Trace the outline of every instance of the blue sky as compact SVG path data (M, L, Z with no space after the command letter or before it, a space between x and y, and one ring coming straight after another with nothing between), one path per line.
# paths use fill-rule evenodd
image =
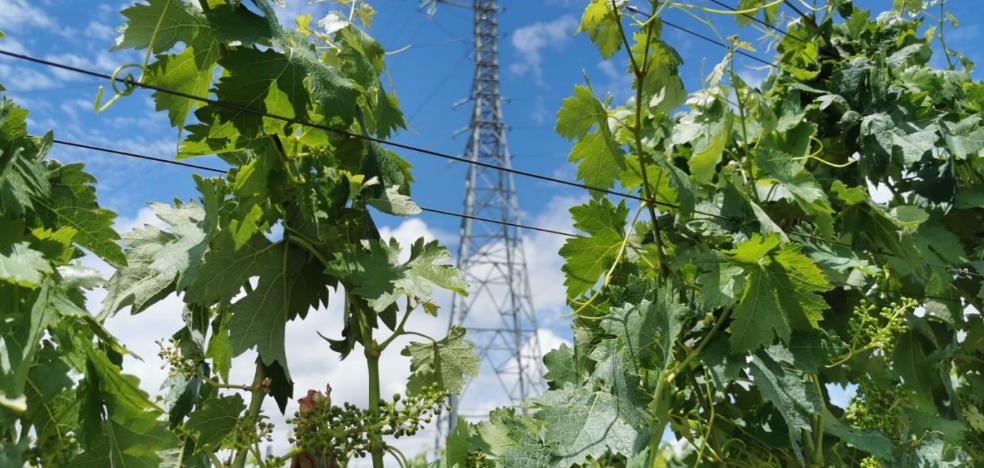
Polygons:
M553 133L552 120L561 102L587 74L596 90L610 93L621 102L629 93L624 54L605 63L585 36L573 35L584 3L574 0L503 1L504 10L500 16L501 90L508 102L503 109L511 130L508 136L515 168L573 179L574 169L565 159L570 143ZM378 13L371 33L389 50L412 47L387 58L396 91L411 128L393 139L400 142L458 154L466 143L467 134L453 135L468 125L469 102L453 111L452 104L468 95L471 84L471 11L443 6L433 18L417 10L417 0L374 0ZM100 81L0 57L0 80L13 98L31 111L30 130L38 134L53 128L60 138L165 157L173 156L179 134L155 108L147 92L137 91L100 115L91 109ZM141 58L136 52L109 52L123 19L117 12L132 1L110 0L0 0L0 29L8 34L0 47L109 73L120 64L139 62ZM188 169L56 147L52 157L67 161L84 161L97 178L100 201L120 214L119 227L124 230L153 221L146 204L195 197ZM561 316L564 310L561 263L555 252L564 240L548 234L527 233L526 240L536 305L542 312L544 346L551 347L570 334ZM420 205L452 211L462 211L464 166L406 151L402 155L415 165L414 197ZM566 208L586 196L582 191L519 177L515 178L525 222L563 230L571 230ZM111 326L149 361L135 370L151 392L161 380L152 358L156 353L152 340L176 329L179 304L173 297L143 320L112 322ZM710 70L724 55L723 49L667 27L663 38L678 50L685 62L681 72L689 91L699 87L702 71ZM426 213L417 219L381 218L386 233L405 241L420 235L439 238L454 250L459 220ZM976 0L950 0L948 7L962 23L958 29L947 31L948 44L984 64L984 53L979 46L983 18ZM737 28L731 18L717 16L714 21L722 36L738 33L759 50L755 54L768 60L772 58L762 33L751 28ZM287 0L288 6L279 13L288 22L297 14L310 13L317 19L333 8L330 2L310 4L305 0ZM758 63L739 57L736 64L747 82L756 82L768 73ZM323 376L325 356L292 362L301 368L299 385L307 385L304 372L309 366L311 375ZM680 11L668 10L666 19L709 35L708 28ZM392 360L394 390L398 390L404 360ZM330 364L331 374L340 379L355 368ZM892 2L882 0L857 2L864 7L885 8ZM437 320L423 326L438 333L447 323ZM335 389L358 401L359 389L346 390ZM298 343L310 343L313 338L308 330L306 335L298 333ZM319 380L311 377L310 387L320 386ZM215 163L207 158L192 162Z

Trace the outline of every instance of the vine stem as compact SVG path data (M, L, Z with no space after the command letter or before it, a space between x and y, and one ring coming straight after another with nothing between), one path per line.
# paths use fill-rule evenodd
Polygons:
M369 385L368 393L370 418L374 423L378 423L379 419L380 383L379 368L379 358L380 354L375 343L369 343L365 349L365 355L367 362ZM372 429L370 435L370 449L373 466L373 468L384 468L384 462L383 458L385 447L379 429Z
M744 100L741 93L735 84L736 74L734 68L734 55L735 47L733 43L729 50L728 55L730 62L730 70L732 85L737 101L742 133L742 156L745 161L744 168L751 186L752 195L757 203L761 203L758 192L754 174L751 165L751 159L748 153L748 135Z
M285 225L285 232L289 233L290 235L284 237L289 241L297 245L307 251L319 261L323 265L327 267L329 264L327 259L315 248L313 244L309 241L299 232L291 228L287 228Z
M206 451L207 455L214 466L220 468L226 466L215 454L212 450L208 450Z
M626 248L629 244L629 240L633 231L632 227L638 219L642 209L641 205L633 217L632 221L627 227L615 259L613 263L606 273L601 285L595 291L589 299L583 303L574 311L568 315L580 318L590 318L588 317L581 317L579 314L586 308L592 304L593 302L601 293L602 288L609 283L615 270L623 258Z
M954 66L950 56L950 52L945 42L944 33L945 26L944 22L945 12L945 0L940 0L939 5L939 16L938 21L939 37L939 41L950 70L954 70Z
M720 330L727 319L730 315L732 309L728 308L721 315L696 348L692 349L683 359L666 374L666 380L671 383L675 378L694 358L698 356L711 340Z
M648 177L647 156L644 151L642 140L642 104L643 86L649 64L648 58L653 30L651 19L646 21L646 35L641 66L632 53L631 45L623 27L616 0L610 0L622 42L629 56L636 80L636 98L635 123L632 129L634 137L636 150L640 165L644 197L648 200L654 200ZM653 225L659 275L665 278L669 273L668 266L665 261L663 249L661 231L655 209L651 203L643 202L650 216ZM658 2L654 2L652 10L656 10Z
M824 400L821 384L817 375L813 375L812 379L820 401L821 407L821 411L815 416L816 423L814 429L814 448L811 459L811 465L818 467L824 467L823 444L824 422L824 412L826 409L826 404Z
M255 425L261 409L263 400L266 393L263 384L265 377L262 364L259 357L257 357L256 366L251 393L252 394L249 406L246 413L245 420ZM250 448L248 447L242 447L236 454L232 462L231 467L236 468L244 468Z
M408 335L413 335L421 337L431 341L432 344L436 346L438 345L438 341L431 337L423 333L412 331L404 331L403 334Z
M280 456L275 458L270 461L269 466L274 466L278 467L283 466L286 462L291 460L294 456L299 455L305 453L305 448L295 446L290 448L287 452Z
M395 330L394 330L393 334L381 343L379 344L379 348L380 352L384 351L395 339L402 335L406 334L405 330L405 326L413 310L409 306L409 300L408 302L408 308L402 319ZM434 341L433 339L430 340Z

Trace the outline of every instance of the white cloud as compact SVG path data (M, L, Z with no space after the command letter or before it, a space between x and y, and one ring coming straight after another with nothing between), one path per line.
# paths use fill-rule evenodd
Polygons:
M543 49L548 48L558 51L562 49L572 36L577 25L577 21L573 15L565 15L549 22L538 22L518 29L512 34L511 42L521 56L521 60L511 64L509 68L511 72L519 76L531 74L538 85L543 87L542 54Z
M59 85L59 81L54 79L48 74L35 69L8 63L0 63L0 80L6 88L13 92L23 92L55 88Z
M40 28L49 28L56 27L55 21L42 10L32 6L32 2L28 0L5 0L0 3L0 30L7 32L19 32L27 28L35 27Z
M745 83L754 88L758 88L769 74L766 70L755 68L744 68L738 72L738 75Z
M119 55L121 54L111 54L104 51L96 54L90 54L87 56L71 53L52 54L45 57L49 60L59 63L79 68L88 69L100 72L104 72L114 70L117 66L118 61L126 58ZM62 80L67 81L83 79L89 77L73 71L56 68L52 68L51 72ZM138 74L138 71L133 74Z
M616 102L623 102L633 95L632 84L632 78L630 74L624 72L620 72L613 61L602 61L597 63L597 67L606 80L603 88L606 94L611 95Z
M16 53L25 54L27 53L27 49L22 43L15 39L8 36L0 39L0 47L2 47L6 50Z
M84 32L85 35L91 38L107 41L111 41L117 36L117 32L111 27L99 21L91 21L87 26Z

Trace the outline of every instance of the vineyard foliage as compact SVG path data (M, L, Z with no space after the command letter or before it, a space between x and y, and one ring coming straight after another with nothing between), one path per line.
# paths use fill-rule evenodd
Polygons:
M148 0L122 10L126 22L115 48L145 50L144 64L123 67L115 74L132 82L112 84L116 95L100 109L133 92L134 82L173 91L153 93L156 105L182 133L177 158L216 154L231 167L226 178L195 177L198 199L150 205L165 227L144 226L119 237L111 230L112 215L96 208L89 178L76 166L46 166L38 161L51 141L25 137L23 112L5 103L3 178L3 296L16 313L4 311L3 452L14 463L40 456L47 466L91 460L91 466L189 466L299 463L333 467L356 456L369 457L378 468L386 452L403 457L382 438L412 435L443 407L448 394L460 391L465 375L476 375L479 363L460 329L441 341L413 330L412 313L438 313L429 295L438 288L467 293L461 273L447 264L451 254L442 246L421 239L407 247L409 260L400 260L401 245L381 239L369 209L403 217L421 212L408 196L412 179L409 163L369 139L387 137L406 125L394 94L379 81L384 71L384 49L364 31L374 13L370 6L355 0L315 25L308 16L299 19L296 29L282 27L269 2ZM273 431L261 403L269 395L283 412L294 392L284 340L286 322L325 310L331 300L344 304L344 331L323 345L342 359L359 349L367 365L367 409L331 401L329 381L326 393L310 391L295 419L294 446L287 453L266 457L260 450ZM135 379L119 374L122 350L99 324L124 309L135 316L174 292L185 302L184 327L166 340L160 353L171 367L160 408L137 389ZM93 280L67 265L76 256L72 240L116 266L102 310L93 315L83 311L81 287L93 287ZM380 394L379 358L396 339L409 333L424 339L404 348L412 364L407 393L384 401ZM229 382L232 358L256 350L255 377L251 382ZM211 99L207 104L172 93ZM139 76L122 73L136 66ZM86 376L75 386L74 373Z
M570 212L579 233L561 248L574 342L545 355L547 390L522 411L503 407L478 424L459 420L436 467L513 467L729 465L742 466L965 466L984 458L984 130L984 85L970 80L971 62L945 44L946 16L943 2L901 2L878 15L837 0L813 11L761 0L741 0L739 22L778 22L781 7L798 11L785 33L776 35L776 68L754 87L735 72L734 55L752 48L737 38L697 92L687 93L677 71L683 58L661 38L665 8L726 12L683 3L590 0L579 26L606 60L626 57L634 95L620 106L586 84L577 86L557 114L556 131L573 142L570 158L581 181L597 189L623 190L649 201L631 204L597 192ZM114 214L97 206L93 183L80 164L62 165L45 158L53 136L28 137L25 111L3 98L0 116L0 465L61 466L338 466L363 456L380 468L387 452L403 466L412 464L383 437L413 436L478 369L479 362L460 328L439 340L414 331L413 313L438 314L431 296L439 288L464 294L467 286L443 246L420 239L401 261L401 245L380 238L371 210L398 216L416 215L409 163L375 142L406 127L394 93L383 84L385 50L366 33L375 11L363 1L352 0L317 23L302 15L293 29L282 26L268 0L143 0L123 11L126 23L116 48L144 50L145 59L127 79L187 95L156 91L153 100L182 136L177 158L217 154L230 168L226 177L196 177L197 199L151 206L165 227L146 226L120 236L112 229ZM294 391L284 343L285 324L325 310L331 300L342 303L344 330L324 343L343 360L359 350L366 364L368 408L332 401L331 392L307 391L294 418L288 452L265 457L259 448L273 433L261 403L270 396L283 412ZM162 401L152 401L120 367L127 351L101 324L124 310L135 316L173 293L184 301L183 326L160 349L170 369ZM420 337L401 351L412 363L406 393L381 398L378 360L400 336ZM232 359L254 349L257 354L252 382L230 382ZM116 269L109 282L79 265L86 250ZM101 286L109 292L100 311L86 311L85 292ZM858 393L844 408L831 400L836 386ZM107 106L134 90L117 82ZM666 443L670 438L685 442L677 454ZM888 192L887 201L871 199L875 189Z
M753 50L734 37L728 55L705 77L701 90L687 94L679 77L680 55L661 38L663 8L708 9L680 3L592 0L585 9L578 31L588 35L605 59L626 55L634 95L621 106L586 85L577 86L558 112L556 131L574 142L569 158L583 182L599 189L624 188L654 202L635 207L599 193L570 211L579 234L560 250L573 320L573 342L544 356L550 390L533 400L529 417L507 408L494 411L486 422L461 425L448 440L448 466L663 466L667 464L755 466L965 466L984 457L984 288L984 126L981 121L984 87L968 77L973 64L945 46L943 4L898 1L895 10L876 15L840 0L795 19L776 44L776 67L760 85L751 86L735 71L734 54ZM781 2L740 1L745 12L766 23L776 20ZM855 387L858 395L844 408L831 403L830 388ZM937 70L929 64L937 41L947 67ZM687 443L681 456L666 447L667 435ZM891 192L886 203L875 203L869 186Z
M21 466L25 461L46 466L64 466L71 462L84 466L106 466L110 452L122 463L152 455L173 437L159 420L163 412L138 388L136 379L121 373L120 365L126 350L102 326L95 316L86 310L86 292L105 283L98 273L79 264L86 249L111 264L126 262L112 226L115 214L98 206L93 185L96 180L84 171L82 164L63 165L44 158L52 145L52 133L37 138L27 135L27 111L4 97L0 103L0 432L0 466Z

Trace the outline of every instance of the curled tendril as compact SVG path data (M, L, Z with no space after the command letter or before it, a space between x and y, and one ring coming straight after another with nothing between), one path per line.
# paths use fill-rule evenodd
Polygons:
M101 103L104 92L104 86L100 85L94 102L94 108L95 112L100 113L106 111L118 100L133 93L137 86L141 82L145 70L145 66L139 64L132 63L119 66L115 69L110 78L111 86L115 95L105 103ZM127 72L123 79L119 76L122 72L131 68L137 68L141 70L141 78L137 80L132 73ZM123 88L119 87L122 82Z
M854 164L858 160L851 160L845 163L840 164L831 162L824 159L818 156L823 152L823 145L822 141L811 135L810 140L818 144L818 149L814 152L805 156L792 158L793 160L812 159L831 167L838 168L844 168Z
M742 440L737 438L731 437L726 440L722 445L719 450L723 454L727 453L729 447L733 444L739 444L742 446L737 449L739 454L746 454L747 448L747 444Z

